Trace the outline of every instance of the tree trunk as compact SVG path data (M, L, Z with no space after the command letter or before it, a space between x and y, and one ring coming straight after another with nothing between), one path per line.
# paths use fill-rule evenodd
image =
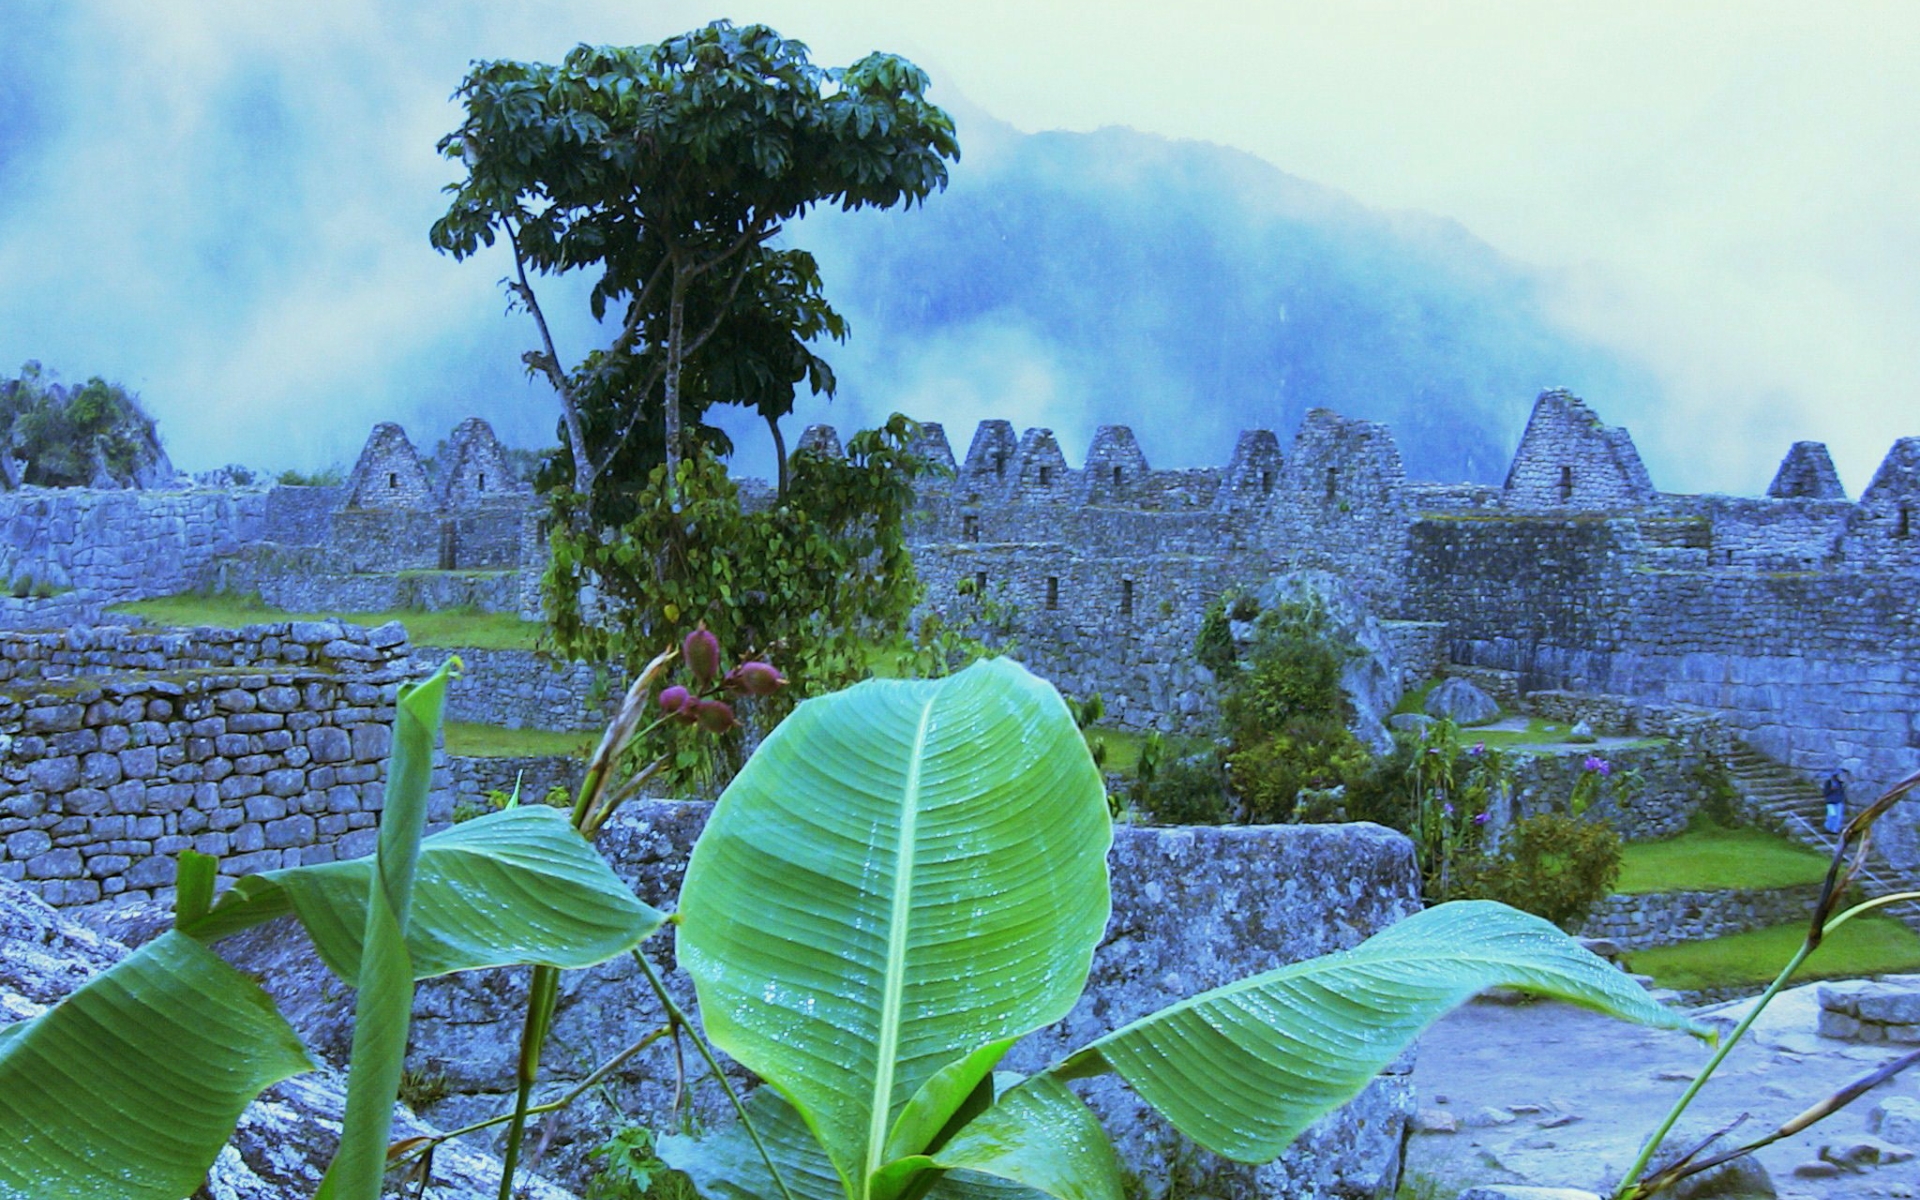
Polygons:
M789 465L783 437L777 416L769 414L765 418L769 426L774 444L777 464L777 498L784 500L787 494L789 483Z
M670 508L677 509L677 473L680 465L682 436L680 401L680 383L684 337L685 288L681 272L675 268L670 293L670 308L664 383L664 412L665 492Z

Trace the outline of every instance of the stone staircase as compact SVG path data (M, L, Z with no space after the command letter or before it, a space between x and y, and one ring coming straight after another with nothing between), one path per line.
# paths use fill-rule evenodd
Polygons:
M1750 814L1792 839L1830 858L1835 848L1835 839L1824 832L1824 803L1818 785L1803 775L1741 742L1726 759L1732 782ZM1855 882L1869 898L1905 891L1920 891L1920 871L1898 869L1874 852L1863 877ZM1882 910L1920 933L1920 902L1909 901ZM1854 812L1862 798L1855 796Z

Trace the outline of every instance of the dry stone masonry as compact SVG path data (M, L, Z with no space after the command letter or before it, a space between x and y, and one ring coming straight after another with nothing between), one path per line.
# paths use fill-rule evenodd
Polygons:
M411 671L404 630L396 624L370 630L333 622L293 623L161 634L112 627L43 634L0 634L0 878L25 884L49 903L65 906L170 896L178 853L189 848L219 857L223 878L369 852L382 799L397 685Z
M1502 486L1409 481L1390 429L1317 408L1286 443L1263 429L1242 434L1225 468L1156 470L1130 429L1103 425L1078 468L1067 461L1052 431L983 421L960 457L937 424L923 425L917 448L954 474L921 483L910 538L931 609L966 625L992 617L1030 665L1073 695L1103 694L1110 718L1126 725L1199 733L1209 725L1214 681L1191 653L1204 607L1229 587L1256 587L1279 574L1319 569L1340 576L1378 620L1405 684L1444 671L1505 680L1508 698L1559 690L1711 712L1749 745L1811 777L1845 766L1864 796L1920 768L1920 439L1898 440L1857 502L1848 501L1822 445L1796 443L1765 498L1673 495L1655 488L1626 430L1606 425L1581 399L1558 389L1540 394ZM0 600L0 623L58 626L92 618L103 602L178 591L193 582L255 592L295 609L331 611L413 604L535 611L544 547L538 504L505 482L505 457L482 421L458 428L436 481L397 425L377 428L346 487L174 493L0 493L0 573L44 578L75 591L43 600ZM539 697L515 694L495 717L532 724L562 718L544 684ZM797 440L808 453L839 454L839 434L819 425ZM1920 836L1883 841L1920 862Z

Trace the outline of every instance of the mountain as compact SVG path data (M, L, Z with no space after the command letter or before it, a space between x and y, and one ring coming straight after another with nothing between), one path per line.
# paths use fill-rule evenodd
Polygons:
M1111 128L1089 133L1024 134L977 113L961 113L963 153L948 190L914 211L814 214L793 238L820 257L829 297L852 322L853 339L826 352L841 376L838 400L804 407L800 419L869 425L892 410L946 423L958 454L983 416L1056 428L1073 456L1100 423L1131 423L1155 466L1223 464L1239 429L1265 426L1286 437L1311 406L1390 422L1414 477L1499 481L1536 392L1560 385L1592 397L1617 421L1610 400L1658 393L1644 372L1558 329L1543 311L1543 276L1506 259L1454 222L1420 214L1379 212L1232 148Z

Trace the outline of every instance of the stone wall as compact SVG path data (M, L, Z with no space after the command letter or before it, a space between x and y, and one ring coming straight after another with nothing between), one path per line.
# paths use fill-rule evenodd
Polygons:
M1622 744L1589 746L1554 754L1518 754L1513 758L1515 782L1512 813L1495 813L1502 828L1512 816L1530 816L1553 811L1565 812L1588 757L1595 755L1609 764L1609 770L1585 815L1606 822L1628 841L1656 840L1682 834L1703 798L1694 774L1702 759L1698 748L1686 743L1660 740Z
M490 792L499 792L511 796L517 785L522 802L540 802L557 786L573 797L581 783L585 765L582 760L561 756L447 756L447 779L455 804L484 805Z
M603 728L628 686L621 672L584 663L559 663L529 651L467 649L459 651L465 670L459 685L448 694L447 719L508 727L569 731ZM421 666L433 656L423 652ZM440 657L452 651L438 651Z
M1347 946L1419 908L1410 842L1374 825L1183 830L1119 827L1110 861L1115 886L1113 916L1096 955L1086 994L1067 1019L1015 1046L1009 1068L1029 1072L1108 1030L1196 991ZM1141 1177L1144 1195L1383 1199L1394 1194L1403 1132L1412 1109L1409 1059L1403 1059L1340 1112L1317 1125L1278 1162L1262 1168L1233 1164L1193 1150L1113 1079L1076 1083L1113 1135L1124 1163ZM420 1114L445 1128L495 1114L510 1094L518 1027L523 1015L525 972L479 972L421 983L406 1066L445 1085L448 1093ZM624 959L564 976L544 1070L555 1080L576 1080L663 1018L632 964ZM605 829L598 844L618 874L651 904L671 905L710 805L635 800ZM258 972L310 1046L327 1058L343 1058L350 1041L350 1016L333 999L301 936L267 928L221 946L243 969ZM639 1054L620 1075L621 1120L665 1129L675 1078L673 1051L665 1043ZM581 1121L609 1119L589 1103L560 1115L548 1128L545 1164L575 1181L598 1135ZM691 985L676 968L671 937L662 934L644 947L681 1003L692 1006ZM690 1099L700 1123L717 1126L731 1119L724 1100L711 1085L696 1084Z
M369 852L383 791L396 691L407 664L404 629L390 625L373 631L321 621L159 634L124 629L75 630L65 634L0 635L0 743L7 750L0 771L0 878L22 882L55 906L169 897L178 853L189 848L221 857L222 878Z
M217 560L202 570L195 586L208 592L259 596L264 603L288 612L347 612L441 611L466 608L482 612L520 612L524 582L519 573L508 569L418 570L355 574L334 550L318 547L265 543Z
M1627 951L1721 937L1752 930L1808 922L1821 889L1818 884L1793 888L1617 894L1605 898L1588 917L1579 932L1582 937L1604 939Z
M1517 671L1521 688L1619 694L1657 705L1689 706L1713 712L1754 747L1812 777L1846 765L1871 795L1920 767L1920 610L1912 602L1913 577L1886 571L1771 572L1722 566L1706 570L1649 570L1640 560L1641 530L1634 519L1587 516L1561 519L1424 518L1413 526L1407 609L1448 619L1452 661Z
M107 603L187 591L206 562L261 539L267 507L265 490L205 490L155 491L30 488L0 493L0 581L22 577L73 589L81 600ZM28 614L19 617L21 627L44 626L52 622Z

